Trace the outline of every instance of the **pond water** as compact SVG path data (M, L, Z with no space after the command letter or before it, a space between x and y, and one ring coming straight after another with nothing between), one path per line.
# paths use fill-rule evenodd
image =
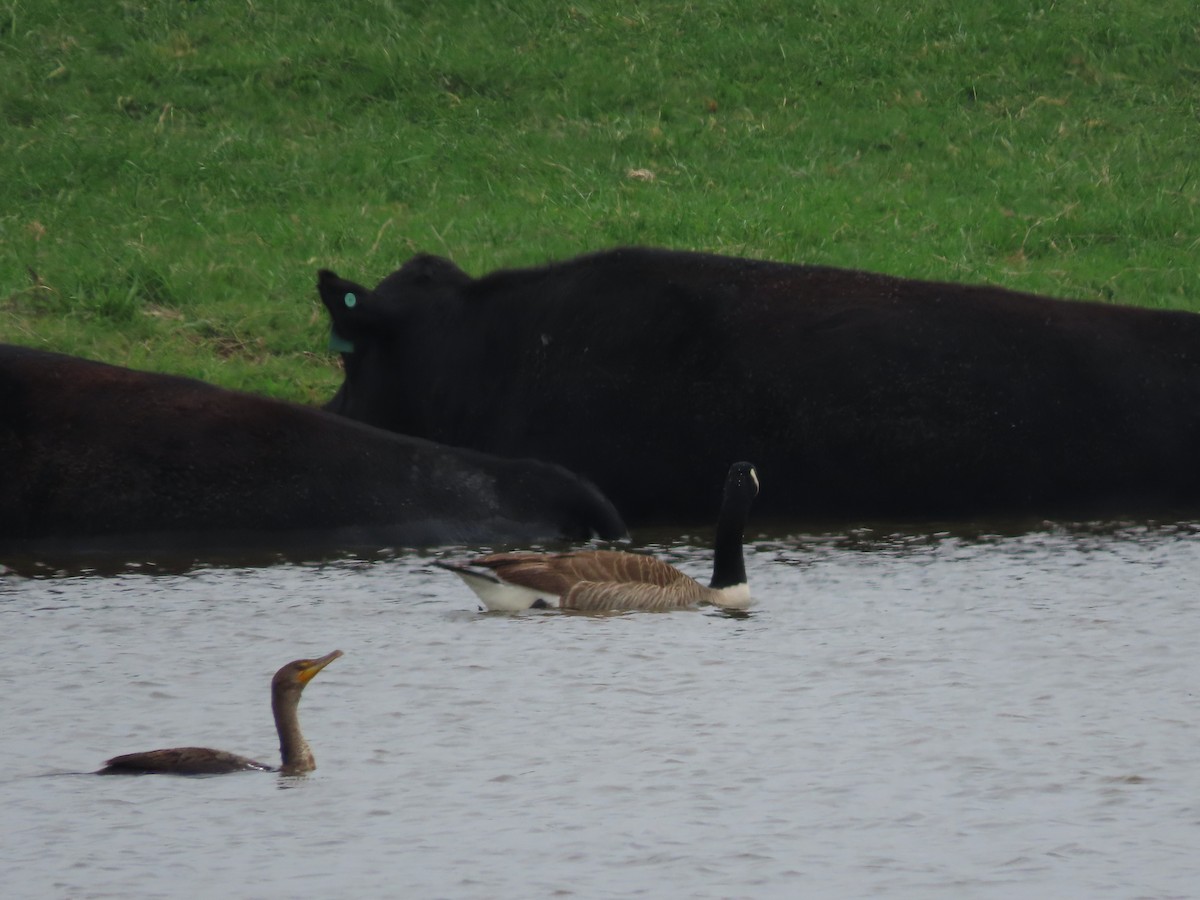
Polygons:
M863 529L850 534L764 534L747 545L747 567L758 606L744 618L708 611L606 615L480 613L465 585L430 562L465 550L307 564L44 576L0 575L1 810L0 871L6 897L579 897L764 898L819 897L1008 898L1194 897L1200 884L1199 616L1200 524L1121 524L1080 527L1043 525L1013 532ZM285 661L337 649L346 653L310 683L299 711L320 768L304 779L255 772L208 778L99 778L86 774L117 753L194 743L277 760L269 706L269 677ZM695 536L662 534L649 547L702 576L711 551Z

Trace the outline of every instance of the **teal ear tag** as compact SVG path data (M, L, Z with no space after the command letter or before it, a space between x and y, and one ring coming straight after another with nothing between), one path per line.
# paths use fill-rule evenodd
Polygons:
M338 333L335 327L331 327L329 343L329 350L341 353L353 353L355 349L353 341L347 339ZM344 297L344 303L347 308L354 308L357 303L357 296L352 292L347 292Z
M329 341L329 349L334 352L345 353L353 353L355 349L354 342L345 338L336 331L336 329L331 329Z

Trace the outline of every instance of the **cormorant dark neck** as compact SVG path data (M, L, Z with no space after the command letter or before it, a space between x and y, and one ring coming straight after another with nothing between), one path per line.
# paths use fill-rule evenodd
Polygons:
M298 715L299 694L291 694L284 692L273 692L272 705L280 743L281 765L280 772L286 775L306 773L315 769L315 760L311 751L300 730Z

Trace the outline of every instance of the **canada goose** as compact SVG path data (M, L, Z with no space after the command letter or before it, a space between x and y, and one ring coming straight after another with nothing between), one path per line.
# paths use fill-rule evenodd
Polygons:
M491 554L460 564L435 562L459 575L478 596L488 610L514 611L531 608L556 608L590 611L615 610L667 610L705 604L740 610L750 605L742 542L749 509L759 490L758 474L749 462L738 462L729 469L716 533L713 577L707 587L667 563L647 555L605 550L552 553L519 552Z
M282 764L278 771L285 775L304 774L316 768L314 757L300 730L297 709L305 685L330 662L343 655L339 649L317 659L303 659L290 662L277 671L272 680L272 707L279 739ZM177 747L123 755L110 759L96 774L166 774L189 775L221 774L245 770L276 771L273 766L228 752L201 747Z

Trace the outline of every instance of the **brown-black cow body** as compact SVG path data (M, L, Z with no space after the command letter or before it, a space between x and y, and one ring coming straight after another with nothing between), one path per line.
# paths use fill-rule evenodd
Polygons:
M538 539L619 537L624 529L614 509L596 490L559 467L528 460L501 459L396 435L319 410L225 390L190 379L146 373L22 347L0 345L0 561L48 553L57 560L78 553L116 551L135 559L163 552L346 550L457 543L525 542Z
M712 488L732 460L754 459L765 485L756 518L964 517L986 514L1088 515L1200 508L1200 315L1061 300L989 287L926 282L869 273L651 249L617 249L539 267L470 277L445 259L418 255L371 291L322 271L318 285L337 334L347 342L345 382L328 409L387 429L507 456L530 456L559 463L596 482L631 524L711 518L716 502Z

